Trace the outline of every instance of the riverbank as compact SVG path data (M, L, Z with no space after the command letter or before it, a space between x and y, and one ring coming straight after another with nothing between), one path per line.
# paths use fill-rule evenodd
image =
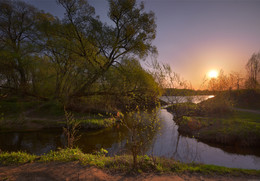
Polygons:
M15 120L5 119L1 120L0 127L0 132L19 132L34 131L48 129L61 129L66 126L65 125L65 119L66 118L62 117L58 119L44 118L27 118ZM95 130L107 128L112 126L115 125L116 121L113 117L109 118L98 118L92 117L94 118L89 118L82 117L80 118L76 118L76 122L77 120L80 124L79 125L79 130Z
M0 153L0 180L29 180L33 179L50 180L73 180L77 179L86 180L93 180L97 179L106 180L170 180L174 179L185 180L237 180L260 179L260 170L235 169L211 165L195 164L187 164L176 161L172 159L167 159L158 157L138 156L138 164L136 169L132 168L132 157L127 155L122 156L108 157L105 156L106 152L101 150L95 154L84 154L78 149L63 149L65 150L53 151L41 156L32 155L20 152L6 153Z
M197 104L186 102L188 103L183 103L173 104L166 109L174 115L174 120L178 126L179 133L186 136L193 137L203 142L230 146L251 147L256 147L260 148L260 118L259 101L256 101L260 95L259 91L253 90L241 90L237 91L231 91L223 92L215 97L201 102ZM233 106L244 107L248 109L234 108Z
M43 129L58 128L62 129L65 125L65 116L64 109L60 103L53 101L46 102L42 101L27 101L8 100L0 102L0 112L2 115L0 118L0 132L21 131L34 131ZM93 113L89 112L82 112L70 111L74 115L74 119L80 123L80 129L90 129L94 130L97 129L101 129L109 127L115 124L116 120L112 114L108 112L97 113L93 111Z
M193 103L192 106L188 106L189 109L185 108L184 113L188 112L187 116L183 116L176 121L176 123L179 127L178 128L179 133L186 136L193 137L201 141L208 143L214 143L231 146L254 147L260 147L260 117L259 113L252 112L248 112L237 110L233 110L232 112L208 115L195 115L201 111L198 106L193 107ZM167 110L173 113L171 109Z
M235 111L230 115L221 116L215 117L191 117L185 116L179 124L179 128L178 131L182 134L187 135L191 137L194 137L199 140L209 143L216 143L224 145L238 146L249 147L260 147L260 123L259 114L254 113L250 113L239 111Z

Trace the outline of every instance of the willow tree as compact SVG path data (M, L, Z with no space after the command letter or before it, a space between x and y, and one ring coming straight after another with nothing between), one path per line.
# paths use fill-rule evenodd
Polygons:
M86 0L59 0L58 2L64 7L66 12L63 21L64 28L60 35L66 40L69 46L63 47L70 56L70 59L81 60L80 81L76 83L78 85L71 88L68 96L71 98L84 96L88 94L94 84L98 82L105 73L113 66L120 63L123 58L128 57L136 57L143 58L148 55L149 52L156 52L156 48L151 43L155 37L156 31L155 32L156 26L153 12L145 13L143 4L138 5L135 0L110 0L108 16L112 20L113 24L109 25L100 21L98 18L94 17L94 8L89 5Z
M106 72L100 81L98 92L94 92L93 95L97 94L102 95L108 95L112 100L112 104L114 104L118 107L124 109L126 105L129 107L136 107L137 104L142 108L155 107L158 97L160 94L160 90L158 84L154 79L152 75L142 67L139 61L135 59L123 59L120 64L115 67L111 67L109 71Z
M112 67L117 68L122 64L122 60L127 59L141 59L146 57L150 53L156 53L156 48L152 45L152 41L155 37L156 33L156 27L154 13L150 12L145 12L143 3L138 4L133 0L109 0L109 5L108 16L112 22L110 25L100 21L95 15L94 8L88 4L87 0L60 0L56 1L65 8L65 14L62 20L49 14L39 11L32 6L20 1L10 1L0 0L0 52L0 68L1 84L17 90L27 91L33 87L36 93L40 85L37 81L43 80L44 75L49 78L41 82L49 82L48 87L51 83L53 90L48 88L48 92L58 98L72 100L70 99L86 96L94 92L99 95L101 93L95 89L105 75ZM52 95L42 94L50 97Z

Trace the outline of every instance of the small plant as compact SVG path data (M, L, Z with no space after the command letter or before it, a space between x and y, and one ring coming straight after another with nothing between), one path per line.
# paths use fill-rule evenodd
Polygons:
M147 155L144 155L143 160L144 158L144 161L148 162L152 159Z
M80 138L79 131L80 128L79 121L76 121L74 118L73 114L69 112L66 111L65 106L64 109L66 121L66 127L63 127L63 131L66 136L67 142L67 146L68 148L72 148L74 147L74 143Z
M159 119L157 113L157 109L155 109L149 112L146 110L142 110L142 112L138 106L136 106L137 107L126 113L126 115L123 120L122 123L129 131L130 132L130 136L127 140L127 142L131 152L133 160L133 168L136 169L137 167L138 162L137 158L140 154L145 152L145 148L146 150L148 145L151 143L156 132L160 127Z
M100 150L96 152L96 155L99 156L105 156L109 153L108 152L106 149L102 148Z

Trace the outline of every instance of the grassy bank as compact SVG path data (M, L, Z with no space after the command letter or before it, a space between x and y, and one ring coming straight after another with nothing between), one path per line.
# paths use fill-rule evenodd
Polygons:
M203 141L222 144L227 145L252 146L260 147L260 123L259 114L243 112L236 111L231 114L222 116L214 117L183 117L183 120L179 124L179 131L190 136L193 136L198 139Z
M202 102L198 104L188 103L176 104L171 106L166 109L175 115L175 122L179 125L178 129L180 133L188 136L197 138L199 140L209 143L216 143L226 145L233 145L249 147L260 147L260 115L257 111L253 112L243 112L233 108L234 105L247 106L248 102L253 102L253 98L248 94L253 91L247 90L241 91L225 92L212 98ZM256 104L252 104L251 106L255 111L258 108ZM243 105L242 100L247 100ZM258 95L256 91L253 95Z
M59 102L55 101L48 101L48 102L32 100L20 100L14 98L6 100L0 100L0 111L1 115L0 124L0 131L22 131L35 130L47 128L61 128L64 126L65 122L64 108ZM112 114L100 114L88 112L80 112L72 111L73 116L80 124L81 129L99 129L106 128L113 125L115 123L115 119L113 118Z
M137 168L133 170L132 165L132 157L128 155L121 156L107 157L105 155L107 150L102 150L94 154L86 154L82 153L79 149L63 149L58 151L52 151L44 155L40 156L33 155L22 152L12 152L10 153L4 152L0 154L0 163L2 166L7 165L17 165L26 163L39 162L43 163L50 162L64 162L79 161L81 165L88 166L93 166L115 172L124 172L135 171L141 172L170 173L172 172L177 173L193 173L212 174L216 174L221 175L226 174L239 176L240 175L249 175L260 176L260 170L239 169L233 168L228 168L219 166L199 164L193 164L195 163L187 164L183 163L170 159L161 158L157 157L141 156L138 157L138 164Z

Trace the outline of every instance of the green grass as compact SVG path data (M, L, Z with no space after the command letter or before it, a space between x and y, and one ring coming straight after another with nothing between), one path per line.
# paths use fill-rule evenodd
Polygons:
M80 149L62 149L58 151L52 151L48 153L41 156L37 156L29 154L22 152L4 152L0 154L0 165L17 165L26 163L31 162L44 162L42 163L51 162L62 162L79 161L82 165L89 166L95 166L102 169L107 169L111 171L129 172L130 171L146 172L165 173L175 172L176 173L191 173L214 174L218 174L222 175L226 174L235 175L239 175L243 174L260 176L260 170L239 169L233 168L229 168L218 166L212 165L196 164L192 163L188 164L179 162L172 159L160 158L161 157L138 156L138 163L137 168L133 171L132 160L132 156L128 155L109 157L105 156L107 152L103 149L95 154L83 154Z
M254 135L260 137L260 116L259 114L243 112L236 111L230 115L227 115L223 117L217 118L219 117L210 117L203 120L205 122L212 122L218 124L219 127L211 131L217 132L220 132L224 134L233 135L235 135L241 137L246 137L252 135Z
M189 135L192 134L197 138L206 141L215 142L230 145L234 144L238 144L242 146L255 146L259 145L260 135L260 115L255 113L251 113L239 111L235 111L228 114L218 116L192 117L186 117L188 116L183 117L183 120L180 125L180 131ZM198 129L193 129L193 125L197 125Z
M114 124L115 123L115 119L113 118L103 118L95 119L97 118L94 118L90 119L77 119L80 123L81 127L87 128L96 129L106 128Z
M21 164L22 164L30 162L32 162L38 157L35 155L30 154L23 152L18 151L20 152L15 152L7 153L9 152L4 152L0 154L0 166L1 164L4 165Z
M260 114L253 113L249 112L240 111L236 111L233 113L234 114L230 116L230 119L233 119L242 121L246 121L251 122L260 123Z
M186 171L194 173L212 174L216 174L223 175L227 174L236 175L238 176L242 174L251 175L260 175L260 170L241 169L235 168L230 168L219 166L213 165L195 164L188 164L178 163L181 165L177 168L182 172L184 172Z
M11 98L7 100L0 100L0 118L4 117L0 121L0 131L21 130L19 131L30 129L37 129L40 127L63 127L65 122L65 119L63 106L57 101L49 101L45 102L41 101L19 100L15 98ZM115 119L113 119L111 114L104 116L100 114L86 113L72 112L76 120L80 121L81 128L92 129L99 129L106 128L114 124Z

